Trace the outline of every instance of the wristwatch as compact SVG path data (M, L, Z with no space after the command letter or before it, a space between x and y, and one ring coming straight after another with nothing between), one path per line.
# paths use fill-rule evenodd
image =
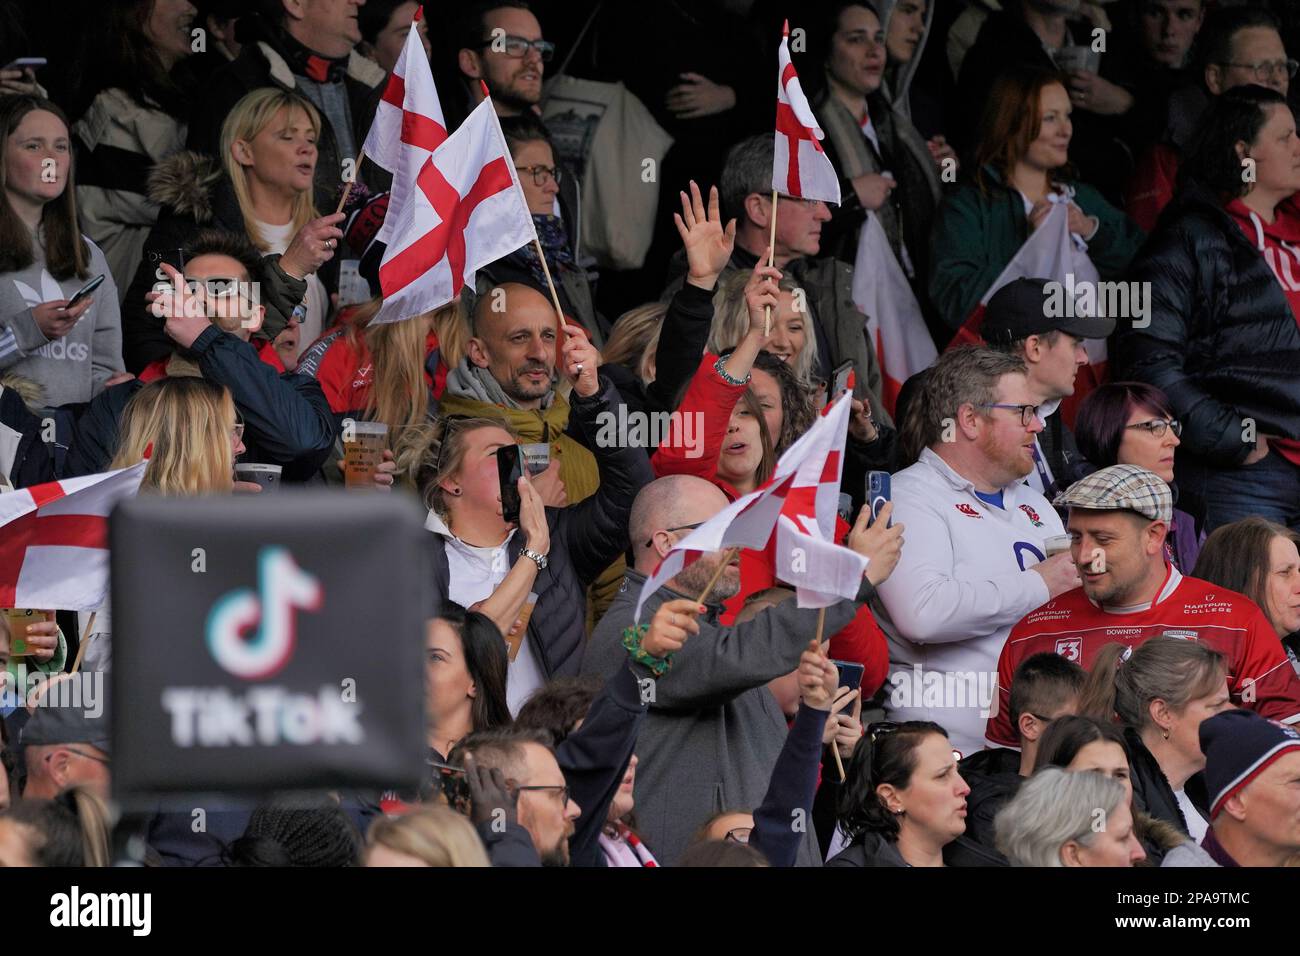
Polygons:
M548 564L548 560L547 556L531 550L525 547L521 552L522 556L535 562L539 570L543 570L547 568Z

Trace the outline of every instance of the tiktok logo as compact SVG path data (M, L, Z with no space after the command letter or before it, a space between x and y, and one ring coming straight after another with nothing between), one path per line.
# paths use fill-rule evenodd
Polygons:
M220 597L209 613L206 624L206 641L213 658L229 673L247 680L261 680L276 674L291 658L296 642L296 612L300 610L316 612L322 606L323 592L318 579L298 568L287 548L271 547L262 549L258 558L258 589L241 588Z

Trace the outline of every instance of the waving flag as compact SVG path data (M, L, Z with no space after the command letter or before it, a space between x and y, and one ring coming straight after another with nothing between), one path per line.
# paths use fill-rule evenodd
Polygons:
M795 587L800 607L822 607L857 595L868 559L836 543L837 510L852 397L851 388L825 408L820 419L782 457L799 461L775 530L763 555L765 561L742 563L742 592L751 593L779 581Z
M391 322L419 315L453 300L481 267L509 254L536 238L533 221L518 183L515 168L490 99L484 99L463 124L424 161L404 202L390 204L385 225L392 224L391 237L380 265L379 276L384 302L373 322ZM395 195L400 172L393 182Z
M433 152L448 136L445 119L419 32L423 7L418 7L404 46L392 70L363 147L365 153L371 160L394 176L389 208L399 208L405 204L418 172ZM389 242L394 217L388 216L375 237L376 241Z
M1096 268L1086 253L1086 243L1070 233L1068 225L1068 196L1049 194L1052 206L1043 222L1030 236L982 297L979 304L953 338L948 348L969 344L984 344L979 332L987 304L999 289L1018 278L1036 278L1058 281L1065 290L1097 289L1100 278ZM1078 370L1074 393L1060 403L1060 413L1065 424L1073 428L1075 410L1084 397L1107 379L1107 344L1104 338L1083 340L1090 363ZM1093 314L1081 305L1076 303L1076 315Z
M779 75L777 97L775 148L772 187L779 193L793 197L826 201L839 205L841 198L838 177L820 142L824 135L804 94L789 52L789 24L786 20L779 50Z
M903 384L911 375L930 366L938 355L918 303L892 249L875 213L868 213L861 229L853 276L852 292L854 303L867 317L866 330L875 347L882 374L882 401L888 412L894 416L897 397Z
M806 546L808 563L787 576L782 568L780 578L798 586L801 606L822 606L856 594L865 568L865 559L850 550L833 544L843 453L852 398L851 389L830 405L810 428L779 459L772 477L761 488L736 500L676 544L645 583L637 607L638 621L644 600L701 555L733 547L762 551L774 548ZM848 577L855 572L857 577L846 595ZM791 537L782 539L777 520Z
M136 494L148 463L144 461L125 469L49 483L0 494L0 607L95 611L108 596L108 516L116 502Z

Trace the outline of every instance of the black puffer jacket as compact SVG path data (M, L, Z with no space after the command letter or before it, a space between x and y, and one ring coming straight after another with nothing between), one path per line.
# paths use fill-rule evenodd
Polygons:
M1207 189L1192 184L1180 193L1130 268L1129 279L1152 284L1149 323L1137 329L1132 321L1120 321L1111 339L1112 377L1144 381L1163 390L1183 428L1178 456L1192 455L1221 468L1240 464L1255 447L1242 439L1247 419L1254 420L1256 435L1300 436L1300 329L1282 288L1262 256ZM1289 202L1279 209L1279 215L1297 214Z
M570 430L576 430L595 457L600 481L596 492L574 505L559 509L545 509L551 536L547 568L539 572L533 587L539 598L527 626L527 637L548 679L578 674L586 642L587 588L629 547L628 522L636 494L654 478L644 450L636 447L601 447L596 439L602 412L618 417L619 393L605 376L600 377L600 391L588 399L571 393ZM441 533L430 533L436 599L447 600L450 574L445 539ZM507 545L508 563L513 566L525 544L523 534L514 534Z
M998 812L1013 798L1024 780L1019 773L1021 753L1008 748L990 748L975 753L959 762L959 772L972 790L967 798L968 814L966 836L996 853L994 821Z

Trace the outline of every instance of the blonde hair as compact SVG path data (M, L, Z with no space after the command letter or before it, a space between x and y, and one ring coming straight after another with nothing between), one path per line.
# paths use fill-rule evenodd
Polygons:
M387 424L400 480L412 485L421 460L433 437L425 373L427 331L432 328L448 368L455 366L448 349L463 353L467 327L460 300L455 300L428 313L394 322L371 325L382 304L382 298L376 297L359 306L346 327L345 335L356 352L368 354L373 367L372 383L363 413L365 419Z
M264 87L253 90L238 101L227 115L221 129L221 157L224 168L229 177L244 220L245 229L251 241L263 254L270 250L258 227L249 188L247 167L235 161L231 148L237 140L250 141L262 133L282 110L291 118L293 110L301 110L307 117L318 139L321 127L320 116L314 105L301 95L274 87ZM291 236L318 215L314 206L313 191L309 188L294 198L292 205Z
M715 314L707 345L708 350L715 354L738 346L749 328L749 315L744 293L751 273L737 270L721 282L714 298ZM813 380L813 370L818 367L818 351L811 316L806 310L798 312L804 323L805 345L788 363L802 383L811 384ZM797 297L798 286L787 272L778 283L778 288Z
M622 364L633 369L644 384L649 385L654 381L655 375L650 369L652 359L656 354L660 335L668 306L663 303L650 303L625 312L616 322L602 352L602 364Z
M123 414L117 451L109 470L135 465L143 459L147 448L153 446L141 486L163 495L192 495L228 492L232 490L233 456L231 430L237 416L230 392L224 387L196 377L174 377L160 379L145 386L128 402Z
M483 846L472 824L461 814L443 806L425 806L395 818L381 817L372 824L367 834L367 857L374 848L381 845L393 851L417 858L430 867L487 867L491 865Z
M425 448L417 476L417 484L422 492L425 505L446 522L450 523L448 503L439 482L457 473L463 464L467 449L466 438L472 432L486 428L498 428L509 434L514 442L520 441L517 433L505 418L484 417L443 419Z

